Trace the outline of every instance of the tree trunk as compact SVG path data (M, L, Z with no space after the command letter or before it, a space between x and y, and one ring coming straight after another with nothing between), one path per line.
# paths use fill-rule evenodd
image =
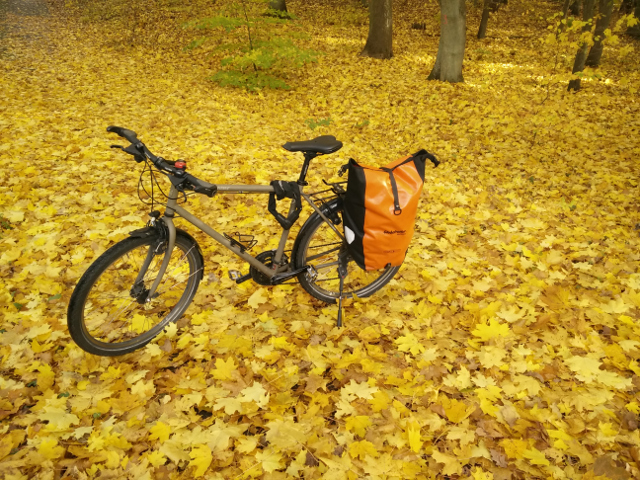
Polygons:
M270 0L269 7L271 9L283 12L287 12L286 1L287 0Z
M486 37L486 32L488 20L489 19L492 0L484 0L484 4L483 9L481 20L477 36L478 39L482 39Z
M622 0L620 7L619 12L622 15L626 15L632 13L634 10L634 0Z
M628 28L626 33L637 38L640 38L640 23L632 27ZM636 5L635 9L634 14L635 17L640 20L640 0L636 0Z
M567 19L569 10L570 0L564 0L564 2L562 12L562 21L561 25L559 29L559 32L564 32L566 28Z
M597 20L594 35L594 44L591 48L585 63L586 66L593 67L597 67L599 66L603 50L603 42L604 32L609 26L611 19L614 0L599 0L599 15Z
M583 43L580 47L576 55L572 73L578 73L583 71L584 69L587 53L589 47L587 43ZM584 0L583 11L583 21L590 22L593 18L595 0ZM569 91L573 90L578 91L582 85L579 77L573 79L569 82L568 89ZM591 30L591 24L589 23L583 27L582 31L585 32Z
M462 67L463 63L466 37L466 19L465 0L440 0L441 7L440 26L441 32L436 60L435 64L428 78L430 80L437 80L450 82L454 83L459 82L463 82Z
M572 15L577 16L579 15L580 11L581 0L574 0L570 5L569 10Z
M388 59L392 57L392 0L371 0L369 6L369 32L366 44L360 55L381 59Z

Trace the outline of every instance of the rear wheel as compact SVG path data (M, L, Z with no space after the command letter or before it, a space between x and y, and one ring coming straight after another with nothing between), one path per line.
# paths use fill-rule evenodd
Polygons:
M166 325L180 318L189 305L198 287L203 271L203 260L196 241L184 231L177 230L175 246L172 252L169 264L153 298L146 302L148 292L156 277L164 257L167 241L157 233L142 237L130 237L114 245L104 253L92 264L79 281L71 297L68 312L68 326L71 337L84 350L95 355L114 356L131 352L145 345L161 332Z
M327 303L335 303L339 295L339 278L337 269L340 261L346 262L347 272L345 279L343 293L343 298L351 298L354 294L358 297L368 297L388 283L401 267L388 267L382 270L367 271L359 267L349 254L345 243L322 218L319 214L313 213L302 227L294 245L292 256L296 268L311 266L311 272L304 272L298 275L298 279L303 288L314 297ZM330 218L339 218L342 222L342 202L338 199L323 208L323 213Z

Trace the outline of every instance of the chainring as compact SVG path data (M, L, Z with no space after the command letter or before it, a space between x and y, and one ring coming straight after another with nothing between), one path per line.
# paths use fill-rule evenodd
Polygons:
M250 268L250 273L252 280L261 285L271 285L271 279L254 267L252 265ZM276 251L274 250L270 250L258 254L255 258L265 265L269 267L273 266L273 259L275 255ZM286 265L288 262L288 258L284 253L282 259Z

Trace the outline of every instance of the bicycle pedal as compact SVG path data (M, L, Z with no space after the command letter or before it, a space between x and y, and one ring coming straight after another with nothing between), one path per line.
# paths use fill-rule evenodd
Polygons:
M250 273L243 275L240 271L236 270L229 270L228 274L229 274L230 279L234 281L238 284L243 283L243 282L248 280L252 277Z

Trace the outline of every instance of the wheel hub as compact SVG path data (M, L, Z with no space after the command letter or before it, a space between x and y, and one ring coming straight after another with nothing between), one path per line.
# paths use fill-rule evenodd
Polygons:
M130 296L136 300L140 304L144 304L148 297L149 289L146 288L142 282L136 284L131 288L130 292Z

